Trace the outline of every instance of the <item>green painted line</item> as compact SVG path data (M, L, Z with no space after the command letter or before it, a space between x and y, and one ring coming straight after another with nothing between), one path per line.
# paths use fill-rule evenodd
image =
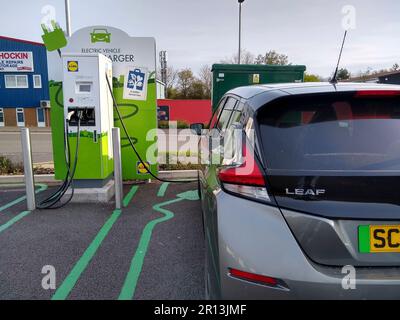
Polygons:
M98 233L92 242L75 265L71 271L65 279L61 285L56 291L50 300L65 300L68 296L74 287L76 283L88 265L91 260L94 256L101 244L111 229L115 222L121 214L121 210L115 210L111 216L103 226Z
M153 209L163 214L165 216L151 221L146 225L142 233L139 243L138 247L133 258L131 262L130 268L127 275L122 289L118 298L118 300L131 300L134 295L139 277L142 269L144 260L152 234L154 227L158 224L174 218L174 213L168 210L162 208L162 206L170 205L170 204L185 200L184 198L177 198L172 200L157 204L153 206Z
M360 253L370 253L370 226L368 225L361 225L363 226L359 226L358 231L359 245L359 249Z
M168 182L164 182L160 187L158 192L157 195L159 197L161 197L165 196L166 191L170 183Z
M86 250L65 279L61 285L56 291L50 300L65 300L68 296L72 290L82 274L85 270L96 253L103 241L106 237L114 224L120 216L122 212L121 210L114 210L114 211L110 218L106 222L100 230L92 242ZM123 200L124 204L128 205L138 188L138 186L134 186L126 196Z
M0 207L0 212L1 212L19 203L20 203L26 199L26 196L22 196L12 201L7 204ZM47 190L48 186L44 184L37 184L36 186L40 187L34 192L37 194L46 190Z
M24 211L22 212L4 224L0 226L0 233L1 233L23 218L28 215L32 211Z
M134 185L130 190L128 194L127 194L123 200L123 206L126 207L127 207L133 197L136 193L139 187L140 186Z
M193 191L188 191L178 194L177 197L180 198L191 201L195 201L200 199L198 194L197 190L191 190Z
M1 233L10 227L23 218L28 215L32 211L23 211L10 220L4 224L0 226L0 233ZM26 199L26 195L15 200L0 208L0 212L11 207L16 204ZM39 186L39 188L34 192L37 194L41 192L47 190L48 186L44 184L38 184L35 186Z

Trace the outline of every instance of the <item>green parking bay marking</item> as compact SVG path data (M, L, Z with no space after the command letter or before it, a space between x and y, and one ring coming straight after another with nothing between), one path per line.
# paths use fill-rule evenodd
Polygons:
M22 212L4 224L0 226L0 233L1 233L5 230L12 226L12 225L20 220L26 216L30 213L32 213L29 211L24 211Z
M132 186L131 190L129 192L123 200L123 206L126 207L127 207L133 197L136 193L139 187L140 186Z
M165 196L166 191L170 183L168 182L164 182L160 187L158 192L157 195L159 197L161 197Z
M184 200L178 198L173 200L172 200L153 206L153 209L164 214L166 216L151 221L146 225L142 233L139 243L138 247L133 258L131 262L131 266L128 273L126 278L121 292L118 299L121 300L131 300L135 292L136 287L138 279L142 269L144 258L145 257L154 227L158 224L171 219L174 217L174 213L168 210L161 208L163 206L178 202Z
M52 297L51 300L65 300L68 296L81 276L96 253L103 241L106 237L114 224L120 216L122 212L121 210L114 210L114 211L110 218L106 222L100 230L92 242L75 265L63 282ZM138 189L138 186L134 186L126 196L123 201L127 206Z
M12 201L7 204L0 207L0 212L1 212L19 203L20 203L26 199L26 196L22 196ZM34 192L37 194L46 190L47 190L48 186L44 184L37 184L36 186L40 187Z
M131 300L134 296L138 280L142 270L144 259L146 255L151 238L153 230L157 224L170 220L174 217L174 213L161 207L185 200L199 200L198 195L196 190L194 191L188 191L177 195L176 199L171 200L157 204L153 206L154 210L164 214L164 217L158 218L149 222L145 227L140 238L138 247L131 262L130 268L127 275L122 289L118 299L121 300Z
M2 225L0 227L0 233L1 233L32 212L30 211L23 211ZM23 196L15 200L0 208L0 212L17 204L25 200L27 196ZM42 184L38 184L39 188L35 191L35 193L39 193L46 190L48 188L47 185Z
M71 271L52 297L52 300L63 300L67 298L69 294L72 290L83 272L86 268L114 224L121 214L121 210L115 210L111 216L103 226L95 238L75 265Z

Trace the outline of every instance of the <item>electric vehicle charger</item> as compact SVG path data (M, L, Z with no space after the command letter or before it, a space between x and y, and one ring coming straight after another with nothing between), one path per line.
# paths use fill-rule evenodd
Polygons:
M106 74L106 79L109 91L110 91L113 100L113 104L116 110L118 118L121 123L122 127L127 138L132 149L147 172L150 175L155 179L161 182L176 183L187 183L198 182L198 179L194 180L168 180L160 178L155 175L148 169L147 164L143 161L132 140L127 130L124 122L119 110L119 107L116 101L111 85L107 76Z
M113 174L113 161L111 131L114 121L112 117L113 113L113 106L111 96L109 92L101 70L107 75L106 80L112 81L112 61L102 54L74 54L70 53L62 55L63 75L63 82L58 84L54 99L56 108L54 112L54 120L52 126L55 168L55 176L57 180L63 180L63 182L51 196L39 203L37 207L41 209L58 208L64 206L72 200L77 186L103 186ZM70 144L72 137L76 145L76 151L74 157ZM64 138L64 143L59 143L56 136ZM62 92L64 101L60 102ZM60 119L65 119L57 123ZM104 196L108 197L109 193Z
M74 186L73 181L75 174L77 166L79 149L80 133L80 127L82 116L82 111L78 111L77 114L78 121L77 126L77 140L75 156L73 166L71 170L71 163L70 146L68 134L68 123L71 119L67 119L65 128L64 139L65 157L67 169L67 173L62 185L51 195L47 198L41 201L37 206L40 209L58 209L63 207L69 203L72 199L74 195ZM66 202L62 203L61 201L64 196L69 189L71 187L71 192L70 196ZM61 92L61 85L59 90ZM56 102L59 104L59 101Z
M80 127L83 114L83 111L77 111L77 140L75 156L72 168L71 167L71 159L68 129L69 128L68 124L71 119L67 119L65 126L64 138L65 160L67 168L67 173L62 185L51 195L47 198L43 200L37 205L38 209L58 209L63 207L71 201L74 195L74 185L73 181L77 166L79 150L80 132ZM130 136L129 135L122 117L120 113L119 108L112 90L108 77L106 76L107 85L112 97L114 106L116 110L118 118L121 123L122 127L131 147L141 163L142 163L146 171L155 179L161 182L176 183L187 183L196 182L199 180L168 180L159 178L150 171L137 150ZM59 101L59 96L63 87L61 85L56 94L56 102L60 107L64 107ZM61 202L63 197L71 187L71 193L69 198L65 202Z

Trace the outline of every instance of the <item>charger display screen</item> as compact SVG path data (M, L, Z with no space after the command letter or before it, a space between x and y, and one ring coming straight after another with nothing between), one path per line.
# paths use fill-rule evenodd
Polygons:
M76 85L76 89L77 93L85 93L85 94L93 92L92 91L92 82L77 82Z

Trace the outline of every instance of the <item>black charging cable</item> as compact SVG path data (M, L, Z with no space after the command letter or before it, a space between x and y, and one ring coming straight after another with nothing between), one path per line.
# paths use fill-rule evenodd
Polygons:
M72 199L74 195L74 185L73 181L75 174L77 166L78 160L79 147L80 139L80 128L82 116L82 111L77 111L78 120L77 127L77 140L75 154L74 163L71 169L71 156L70 151L69 132L68 119L66 122L64 135L64 139L65 157L67 169L67 173L62 185L51 195L47 198L43 200L37 205L38 209L58 209L63 207L69 203ZM71 193L68 199L64 202L61 201L66 193L71 187Z
M153 174L141 157L134 144L130 136L123 120L123 118L120 113L119 107L117 103L107 74L106 75L106 79L108 87L109 90L112 97L114 106L117 113L118 118L121 123L124 132L127 138L132 149L143 166L149 175L150 175L155 179L161 182L176 183L188 183L197 182L198 180L199 179L193 180L168 180L160 178Z

